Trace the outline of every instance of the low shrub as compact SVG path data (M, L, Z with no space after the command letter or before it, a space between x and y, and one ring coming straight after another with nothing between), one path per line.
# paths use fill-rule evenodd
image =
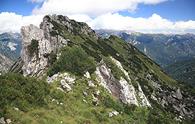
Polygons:
M4 114L5 114L6 108L10 106L19 108L20 110L24 111L28 111L28 108L30 108L34 106L41 106L45 105L45 99L46 97L49 93L49 88L46 82L40 80L36 80L35 78L28 77L28 78L18 74L14 74L10 73L10 74L1 75L0 78L0 116Z
M39 45L37 40L33 39L32 38L31 43L28 47L28 49L29 55L32 57L35 53L37 57L38 51L38 47Z
M110 57L104 57L104 60L107 65L111 70L112 73L116 79L120 80L121 76L122 77L126 79L126 76L125 75L118 67L111 59Z
M56 73L60 72L67 71L76 75L82 75L87 71L91 72L95 71L96 66L94 58L90 57L81 47L77 46L69 47L67 46L62 50L60 58L54 63L50 69L49 68L48 75L50 76Z

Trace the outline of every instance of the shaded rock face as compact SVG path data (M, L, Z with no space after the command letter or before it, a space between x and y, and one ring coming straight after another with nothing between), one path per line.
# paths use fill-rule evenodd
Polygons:
M23 61L20 56L17 61L13 64L12 65L9 70L9 72L18 73L22 74L23 73L22 70L23 65Z
M169 109L170 109L175 113L180 116L183 117L193 118L194 116L195 111L194 107L195 105L194 96L192 96L186 92L185 93L180 91L180 89L170 89L166 88L168 89L163 88L163 90L159 92L158 97L158 101L164 108L168 110Z
M103 61L99 64L101 65L96 68L96 72L95 72L97 76L97 80L100 84L101 85L110 93L114 96L118 98L120 97L120 89L119 85L118 80L115 79L111 72L111 71Z
M165 110L170 111L183 118L187 117L190 118L194 118L195 108L195 97L191 94L190 94L188 90L182 89L182 90L179 88L175 86L171 87L169 87L166 85L162 84L159 82L151 78L153 77L153 76L149 74L146 77L147 80L155 87L156 91L151 94L150 93L151 98L150 100L154 102L154 101L158 103L157 104L161 105Z
M161 84L159 82L152 79L152 75L147 75L146 77L156 89L156 93L155 91L154 94L150 94L152 99L148 99L142 89L139 82L136 82L137 87L136 87L132 84L131 79L127 71L125 70L120 62L112 57L111 56L112 61L117 65L120 70L124 73L125 77L121 77L120 81L114 77L110 69L102 60L96 70L97 81L111 94L117 98L122 102L125 104L132 104L137 106L141 106L152 107L152 105L150 102L150 100L154 102L155 101L160 105L167 111L171 111L177 115L183 117L193 118L195 110L194 109L194 103L192 103L192 102L194 98L189 94L187 94L183 92L175 87L171 88Z
M13 60L12 60L1 54L0 55L0 73L3 72L7 72L7 71L11 64L12 65L13 64Z

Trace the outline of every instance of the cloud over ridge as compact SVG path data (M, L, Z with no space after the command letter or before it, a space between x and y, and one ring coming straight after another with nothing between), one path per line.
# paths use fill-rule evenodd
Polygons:
M147 33L195 33L195 20L181 21L175 21L175 22L168 20L170 19L162 18L158 13L154 13L148 17L145 18L141 17L135 18L133 17L120 15L119 12L124 11L136 11L137 6L140 4L159 4L168 0L27 0L36 3L41 3L41 7L35 7L32 11L32 15L26 16L19 15L15 13L11 12L4 12L0 13L0 33L12 31L13 32L20 32L20 28L25 25L34 24L38 27L42 19L45 14L59 14L66 15L69 17L78 21L86 22L88 24L94 29L101 29L124 30L128 30Z
M45 0L42 5L42 6L33 10L33 14L49 14L53 13L58 14L86 14L90 16L98 16L102 14L109 13L114 13L120 11L128 10L129 11L134 11L137 7L138 4L157 4L168 0ZM31 0L34 1L41 1L39 0Z

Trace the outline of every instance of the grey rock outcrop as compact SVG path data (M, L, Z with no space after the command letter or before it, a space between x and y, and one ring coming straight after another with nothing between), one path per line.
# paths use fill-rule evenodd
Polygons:
M10 66L13 64L13 60L12 60L5 56L0 53L0 72L7 72Z
M10 67L9 72L18 73L23 73L22 70L23 65L23 61L20 56L17 61Z
M47 35L49 31L50 33L51 31L54 35L57 34L64 33L62 32L55 31L57 30L51 26L52 22L54 22L56 24L60 24L59 26L66 28L66 32L67 31L72 34L83 34L89 36L91 36L97 39L98 39L98 37L95 32L95 31L90 28L86 23L82 22L77 22L68 18L68 17L60 15L55 15L55 14L53 15L49 15L45 16L42 23L41 22L40 28L44 30L44 32L47 32L46 36L46 38L51 38L49 37L51 36Z
M0 120L0 124L6 124L4 117L1 117Z
M110 118L114 116L116 116L120 113L115 110L111 112L109 112L109 116Z
M22 37L22 47L21 56L23 63L22 72L23 70L23 75L39 76L43 74L45 70L48 66L49 64L48 59L49 61L49 57L48 56L52 54L57 54L59 49L63 46L67 44L67 40L59 35L57 33L54 37L51 32L54 31L53 26L53 24L45 17L39 28L33 25L26 26L22 27L21 31ZM30 52L29 47L39 47L32 50L36 49L38 51L31 51ZM33 40L36 42L37 42L37 46L36 46L32 44Z
M98 37L95 33L86 23L76 22L74 20L70 20L68 17L59 15L48 15L43 18L43 22L40 24L40 28L37 27L31 24L32 25L22 27L21 31L22 37L22 46L21 57L23 64L22 68L23 74L23 75L38 76L38 77L43 75L45 71L50 64L50 55L57 55L56 59L58 59L60 54L59 51L62 47L67 45L70 40L65 37L63 33L65 32L69 32L71 34L83 34L89 36L91 36L97 39L98 39ZM34 42L32 41L36 42L38 43L32 43ZM63 30L59 29L63 28ZM38 48L33 48L36 47Z
M134 87L130 84L123 78L122 77L120 81L116 79L115 78L111 72L111 71L103 61L102 61L98 67L96 69L97 80L100 84L101 85L110 93L114 96L122 101L123 103L128 104L133 104L137 106L139 106L139 104L136 97L136 93Z
M22 35L22 46L21 57L24 63L23 68L22 66L23 74L24 76L29 75L33 76L36 75L38 76L42 74L44 69L46 68L48 64L48 59L44 56L47 54L51 53L52 49L50 48L52 47L50 43L51 42L44 38L44 34L43 30L42 30L37 27L33 25L28 26L22 27L21 31ZM33 49L38 49L38 51L31 51L29 50L29 46L34 47L39 47ZM34 39L35 43L36 41L38 46L31 46ZM34 53L31 53L32 52Z

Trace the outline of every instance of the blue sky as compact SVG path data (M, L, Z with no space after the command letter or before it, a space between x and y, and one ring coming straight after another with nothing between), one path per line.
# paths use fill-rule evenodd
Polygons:
M159 14L161 17L166 18L173 21L183 20L184 21L191 20L195 20L195 0L173 0L165 2L164 2L160 4L154 5L148 5L140 4L137 9L134 13L130 13L126 11L122 13L125 15L135 17L148 17L155 13Z
M103 28L103 29L126 30L130 30L143 32L150 33L161 33L165 32L178 33L195 33L195 0L132 0L113 0L46 0L0 0L0 32L11 31L18 32L21 26L29 24L33 24L38 25L41 21L42 17L47 14L59 14L66 15L78 21L83 21L89 24L93 28L98 29ZM15 19L15 22L11 21Z
M161 17L166 18L173 21L184 20L195 20L195 0L171 0L155 5L151 5L139 4L137 8L134 12L128 12L127 10L120 12L120 14L125 16L140 17L148 17L155 13L159 14ZM17 0L17 2L16 2L13 0L0 0L0 6L1 4L0 11L1 12L13 12L26 16L31 14L34 7L35 8L37 6L41 6L41 3L34 3L27 0Z
M36 3L29 2L26 0L0 0L0 6L1 4L0 11L1 12L14 12L18 14L25 15L30 15L33 9L36 5Z

